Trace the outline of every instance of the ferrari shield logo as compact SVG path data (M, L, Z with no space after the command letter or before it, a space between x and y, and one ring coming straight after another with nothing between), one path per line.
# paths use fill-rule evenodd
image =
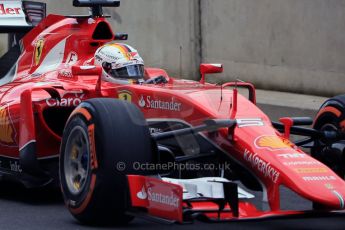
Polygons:
M130 102L132 101L132 93L129 91L125 90L123 91L119 91L118 96L119 99L122 100Z
M44 44L44 39L40 39L36 42L35 47L34 55L35 65L38 65L40 61L42 55Z

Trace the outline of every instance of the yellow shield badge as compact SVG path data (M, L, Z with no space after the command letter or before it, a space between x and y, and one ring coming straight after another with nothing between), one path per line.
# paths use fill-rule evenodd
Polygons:
M35 46L34 57L35 65L38 65L40 61L43 51L44 43L44 39L40 39L36 42Z
M118 97L121 101L122 100L130 102L132 101L132 93L129 91L125 90L123 91L119 91L118 93Z

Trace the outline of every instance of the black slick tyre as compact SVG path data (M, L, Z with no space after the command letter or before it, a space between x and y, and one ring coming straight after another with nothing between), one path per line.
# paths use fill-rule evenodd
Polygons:
M84 102L77 107L71 115L65 127L61 143L59 169L61 186L66 206L76 219L85 224L93 225L125 224L133 218L125 213L129 203L126 175L131 174L145 175L153 172L146 172L135 169L134 163L153 163L155 158L154 149L148 127L141 111L133 104L118 100L101 98L103 99L92 99Z

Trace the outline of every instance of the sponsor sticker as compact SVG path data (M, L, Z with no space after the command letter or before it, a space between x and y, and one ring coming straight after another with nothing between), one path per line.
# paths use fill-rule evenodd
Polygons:
M264 123L261 118L245 118L243 119L236 119L236 123L239 128L245 127L260 126L264 126Z
M42 55L45 42L45 41L42 37L41 39L37 40L35 44L34 57L35 65L38 65L41 59Z
M76 52L72 51L68 54L66 61L66 64L69 65L73 65L77 63L78 59L78 54Z
M336 177L334 176L307 176L303 177L303 180L308 181L331 181L336 180Z
M293 169L298 173L326 173L328 172L327 168L296 168L298 169Z
M146 96L142 95L139 99L139 101L138 103L141 108L154 109L161 110L174 111L178 112L182 110L182 103L175 101L174 97L169 100L154 98L150 96Z
M19 7L20 5L16 2L5 2L8 4L0 4L0 18L13 17L18 17L18 15L24 15L21 7Z
M147 195L144 185L142 188L137 194L138 199L144 200L147 199Z
M262 135L264 136L259 136L259 137L255 139L254 143L257 148L262 149L267 149L271 151L290 149L295 147L295 145L288 140L286 139L282 139L277 136L271 135Z
M149 130L151 134L158 133L163 133L163 130L161 128L149 127Z
M61 98L60 102L58 99L50 98L46 99L46 104L50 107L75 107L79 105L82 101L82 100L85 96L86 95L82 94L75 93L74 97L65 98Z
M127 90L122 90L124 91L119 91L118 93L118 97L121 101L122 100L130 102L132 101L132 92L131 92Z
M321 163L317 161L293 161L291 162L283 162L284 165L289 166L296 166L311 165L321 165Z
M245 149L243 157L244 159L245 160L250 163L253 168L258 170L260 172L266 177L271 179L274 183L277 183L278 179L279 179L280 173L272 166L267 162L259 157L256 153L253 153L246 149Z
M16 0L10 0L12 1L7 0L5 1L0 1L0 26L16 25L17 26L27 26L28 24L26 20L26 16L22 8L22 1Z
M11 160L10 162L10 170L14 172L18 172L21 173L22 171L20 164L16 161L12 162Z
M160 179L142 176L134 175L127 175L128 180L131 202L132 207L144 207L150 215L163 218L169 220L173 220L177 221L182 222L183 218L183 207L182 203L183 199L183 190L182 186L164 181Z
M278 154L279 157L286 159L296 159L305 158L306 156L306 154L296 153L292 153L290 154Z
M181 199L177 196L176 196L174 192L170 192L169 194L162 194L164 193L154 191L151 187L148 188L146 193L145 187L142 187L141 192L140 190L137 194L137 198L142 200L146 200L147 199L152 202L164 205L171 206L175 208L178 208L179 206L179 201Z
M11 119L9 111L9 107L6 105L5 107L1 107L0 110L0 144L6 146L17 146L16 141L16 137L17 135Z
M72 71L65 70L61 70L59 73L59 77L66 78L73 78L73 76L71 72Z
M334 186L332 184L328 183L326 183L325 186L327 189L333 190L334 188Z

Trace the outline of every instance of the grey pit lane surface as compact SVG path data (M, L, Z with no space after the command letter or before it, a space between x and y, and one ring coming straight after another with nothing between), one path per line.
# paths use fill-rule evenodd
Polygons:
M219 229L345 229L345 215L321 216L310 218L271 219L241 222L221 223L212 224L196 222L188 225L165 225L153 223L138 219L134 220L131 224L125 227L115 227L99 228L83 226L78 223L70 214L64 206L60 192L56 189L32 190L25 189L20 186L8 183L0 182L0 230L19 230L62 229L80 230L95 229L172 229L176 230L183 229L197 229L197 230L214 228ZM309 110L292 110L288 108L266 105L259 105L263 110L271 116L272 120L277 120L279 117L288 115L301 116L314 116L315 111ZM286 208L290 208L302 210L311 208L311 203L304 200L294 195L292 192L282 189L282 206ZM259 198L254 202L259 204Z

